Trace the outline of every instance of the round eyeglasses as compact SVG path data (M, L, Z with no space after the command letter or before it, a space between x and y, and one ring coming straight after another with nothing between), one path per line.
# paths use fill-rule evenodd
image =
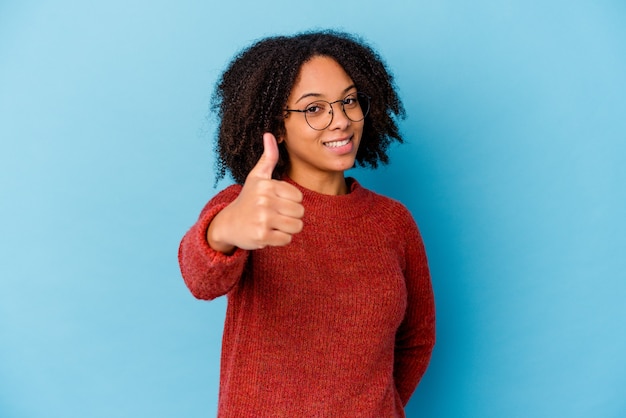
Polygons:
M369 111L370 101L370 97L364 93L358 92L350 94L343 99L332 102L322 100L318 100L307 105L304 110L294 109L283 109L287 112L296 112L303 113L306 121L311 128L315 130L325 130L332 122L334 113L332 104L340 103L343 111L347 118L354 122L362 121L367 115Z

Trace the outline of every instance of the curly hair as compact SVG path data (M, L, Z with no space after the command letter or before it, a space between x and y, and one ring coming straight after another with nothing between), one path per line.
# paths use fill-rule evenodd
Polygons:
M260 40L238 53L227 67L217 85L211 100L211 110L217 114L219 121L216 144L218 180L224 177L228 170L237 183L242 184L263 153L263 133L270 132L279 137L284 131L284 108L302 65L314 56L327 56L338 62L355 84L357 90L368 94L372 98L369 112L364 122L363 136L356 157L356 164L365 167L377 168L379 162L388 164L387 150L392 141L403 142L394 117L405 118L403 105L397 94L393 77L378 54L361 39L350 34L328 30L302 33L291 36L276 36ZM289 166L289 158L283 142L279 146L279 159L273 174L274 178L282 178Z

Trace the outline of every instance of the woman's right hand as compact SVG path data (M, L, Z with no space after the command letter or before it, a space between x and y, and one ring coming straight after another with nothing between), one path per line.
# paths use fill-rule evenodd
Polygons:
M279 152L277 143L273 134L265 133L263 137L264 145L264 151L261 157L249 174L238 197L215 216L210 225L207 232L207 239L209 244L213 249L225 253L231 253L237 248L248 250L260 249L269 246L284 246L290 243L293 235L301 231L303 226L302 218L304 214L304 208L302 204L302 193L294 186L286 182L272 179L272 173L278 161Z

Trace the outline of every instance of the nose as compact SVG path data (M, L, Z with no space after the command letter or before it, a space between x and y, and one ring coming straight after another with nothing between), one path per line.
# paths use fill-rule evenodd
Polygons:
M332 116L331 124L329 125L329 129L344 129L349 126L351 122L344 110L342 101L338 101L331 104Z

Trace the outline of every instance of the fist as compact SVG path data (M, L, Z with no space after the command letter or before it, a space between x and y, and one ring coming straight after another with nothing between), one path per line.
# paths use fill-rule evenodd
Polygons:
M276 139L270 132L263 135L264 151L258 162L249 174L238 197L214 218L207 232L207 239L213 249L227 253L232 252L235 247L248 250L260 249L269 246L283 246L290 243L294 234L299 233L303 228L302 218L304 214L304 208L302 204L302 193L294 186L286 182L272 179L272 173L278 161L279 153Z

